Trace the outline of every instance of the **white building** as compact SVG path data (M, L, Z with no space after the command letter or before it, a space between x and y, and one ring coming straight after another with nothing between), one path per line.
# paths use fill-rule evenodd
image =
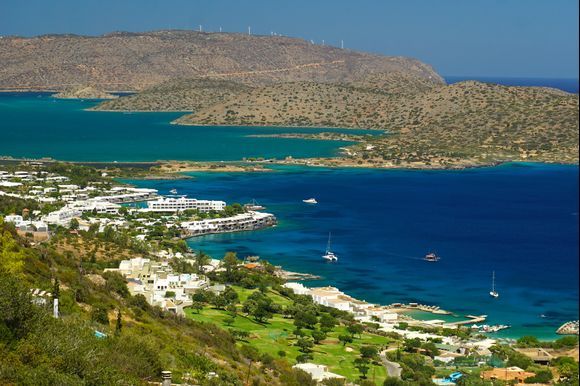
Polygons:
M344 379L345 377L328 371L328 367L324 365L319 365L312 363L300 363L293 366L293 368L299 369L304 371L310 375L314 381L320 382L329 379L333 378Z
M293 290L294 294L299 295L310 295L310 289L304 286L303 284L294 282L288 282L283 285L283 287Z
M76 217L80 217L82 213L81 211L75 208L66 207L66 206L58 210L50 213L42 217L42 221L48 224L51 224L63 226L68 226L71 220Z
M201 200L183 197L175 198L170 197L168 198L160 198L154 201L150 201L147 203L149 211L162 212L174 212L188 210L197 210L201 212L219 211L223 211L226 205L225 201Z
M212 233L231 232L235 231L252 230L274 225L276 224L276 219L274 215L267 213L250 211L250 212L238 214L230 217L203 220L181 223L182 228L186 229L191 235L196 235Z

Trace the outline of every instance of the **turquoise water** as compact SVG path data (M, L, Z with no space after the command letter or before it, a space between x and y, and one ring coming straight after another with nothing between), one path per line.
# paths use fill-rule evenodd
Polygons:
M189 240L191 247L220 258L228 250L237 251L239 256L256 255L292 270L314 273L324 277L310 285L335 285L351 295L368 301L385 304L397 301L415 301L436 305L458 314L488 314L490 323L510 324L514 327L496 335L510 338L532 333L544 339L556 338L555 330L561 323L578 317L578 166L514 164L498 167L456 171L348 170L281 168L271 173L237 174L233 173L193 174L197 179L176 181L137 181L138 186L157 188L164 194L174 187L181 193L200 198L225 199L229 202L247 202L254 198L279 218L279 226L261 231L205 236ZM333 248L340 257L338 264L326 263L321 259L330 230L333 235ZM443 259L436 264L423 262L420 257L434 249ZM492 270L495 270L499 300L489 297ZM320 204L313 206L303 204L301 199L316 197Z
M48 93L0 93L0 156L27 157L50 157L61 160L90 161L126 161L189 160L201 161L240 160L244 157L282 158L287 156L302 157L322 156L327 157L336 155L340 147L347 146L350 142L275 138L249 138L247 135L285 133L310 133L323 131L346 132L356 134L370 133L366 130L234 127L202 127L171 125L171 121L183 114L179 113L143 113L93 112L83 110L94 105L97 101L63 100L52 99Z

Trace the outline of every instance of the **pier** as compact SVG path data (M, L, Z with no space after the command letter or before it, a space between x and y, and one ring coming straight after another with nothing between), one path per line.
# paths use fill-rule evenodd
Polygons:
M465 320L454 322L446 323L445 326L450 327L454 327L472 324L480 323L485 321L487 317L487 315L474 316L475 315L466 315L467 320Z

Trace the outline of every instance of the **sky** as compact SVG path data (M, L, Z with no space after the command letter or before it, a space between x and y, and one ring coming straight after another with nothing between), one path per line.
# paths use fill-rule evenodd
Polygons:
M71 33L89 35L98 35L114 31L144 31L164 29L198 29L201 24L204 31L246 32L250 25L254 34L268 35L272 32L338 46L342 39L346 48L390 55L414 57L431 65L443 76L578 78L579 69L578 0L285 0L91 0L0 0L0 35L14 35L31 36L52 33Z

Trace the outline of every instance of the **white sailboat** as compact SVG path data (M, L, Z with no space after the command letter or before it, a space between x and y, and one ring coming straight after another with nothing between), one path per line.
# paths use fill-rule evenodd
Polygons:
M493 271L492 276L492 289L489 293L491 297L497 298L499 297L499 293L495 290L495 271Z
M314 198L310 198L308 199L301 200L305 203L310 204L316 204L318 203L316 199Z
M326 260L329 261L336 261L339 259L338 258L331 250L331 234L329 231L329 234L327 246L325 253L322 257Z

